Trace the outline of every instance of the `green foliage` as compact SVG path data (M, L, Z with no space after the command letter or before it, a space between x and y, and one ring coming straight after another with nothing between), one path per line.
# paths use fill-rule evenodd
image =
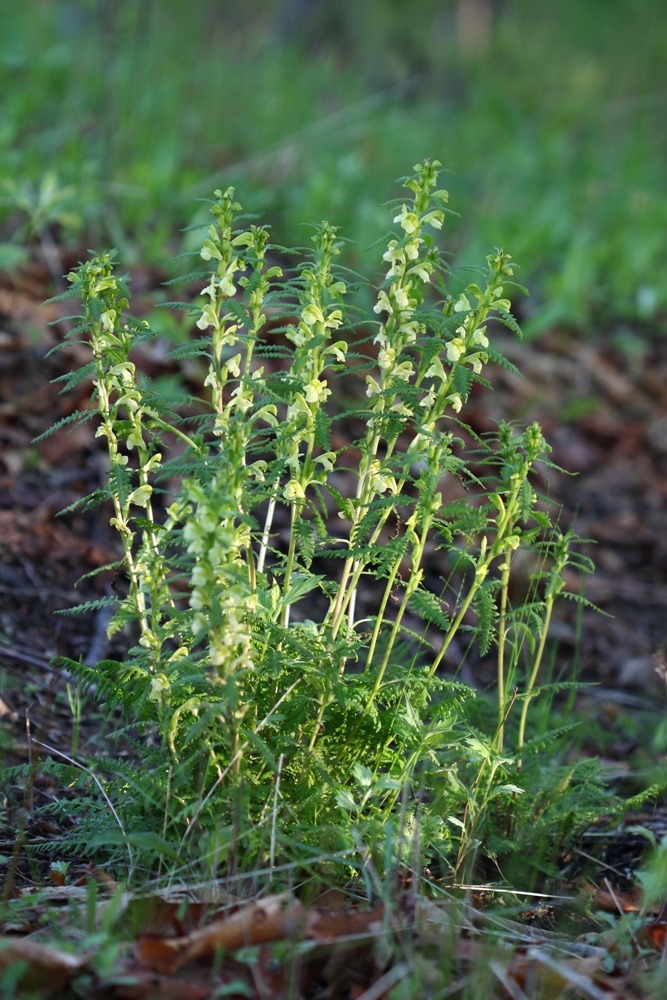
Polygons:
M644 0L639 17L621 0L562 0L558 5L521 0L468 4L458 0L420 0L418 13L386 0L329 0L301 7L286 0L152 5L141 0L120 0L111 7L52 0L34 16L34 5L10 0L0 6L0 190L5 228L0 253L4 266L16 266L27 256L24 241L47 240L49 228L76 246L116 245L126 261L168 258L175 229L192 221L191 197L207 194L215 183L243 183L251 207L268 213L280 243L297 242L301 220L334 213L360 247L370 243L385 224L378 202L389 196L393 177L427 149L440 150L457 177L462 221L450 216L457 247L469 262L503 238L525 264L524 279L533 292L527 326L533 333L559 322L583 326L618 315L651 322L664 310L667 282L664 115L665 7L661 0ZM471 34L465 27L465 9L479 28ZM351 248L348 262L359 267L358 253Z
M94 357L94 405L110 459L108 490L130 587L108 628L133 630L136 642L124 663L106 660L93 668L67 661L68 671L111 710L122 705L139 762L111 759L94 765L108 776L104 800L79 799L74 839L131 861L159 856L163 865L199 863L202 844L215 843L215 858L230 871L345 851L366 843L380 867L396 860L418 831L422 851L447 870L469 864L487 830L492 854L522 816L522 844L532 831L562 847L609 799L594 764L571 768L558 796L572 795L566 819L551 807L555 771L547 770L538 798L523 795L536 770L522 744L554 602L562 590L565 565L590 568L571 548L576 538L553 529L530 482L536 461L548 463L548 447L537 424L521 432L506 424L469 454L454 456L455 432L470 383L459 372L482 377L496 322L507 323L511 257L499 249L488 255L485 279L451 295L449 268L431 233L441 228L448 194L437 188L438 162L424 161L404 183L406 198L392 212L395 229L382 258L388 268L365 326L373 328L377 355L351 355L346 283L336 265L342 242L328 222L314 228L313 250L286 276L268 261L268 231L254 224L241 228L233 188L216 192L200 257L212 268L192 317L198 329L197 351L208 360L208 410L192 436L137 377L130 352L147 327L125 316L129 295L109 253L94 257L67 276L81 302ZM329 449L329 383L363 358L367 369L363 438L357 442L356 487L340 492L336 468L346 457ZM498 720L481 726L474 723L473 692L438 673L447 649L472 617L482 655L495 646L498 658ZM424 586L424 556L434 535L461 577L456 593L436 596ZM269 373L261 362L268 310L288 318L281 329L292 346L285 368ZM507 601L512 556L522 548L539 561L527 604L513 609ZM506 688L505 649L515 675L525 634L534 653L517 706ZM356 593L363 578L377 579L378 609L369 622L356 620ZM471 486L467 500L443 507L439 484L447 476L465 477ZM437 653L403 621L409 607L440 635ZM168 468L172 498L165 512L155 499ZM503 755L503 729L510 726L518 760ZM176 439L178 472L163 457ZM291 526L285 544L275 524Z

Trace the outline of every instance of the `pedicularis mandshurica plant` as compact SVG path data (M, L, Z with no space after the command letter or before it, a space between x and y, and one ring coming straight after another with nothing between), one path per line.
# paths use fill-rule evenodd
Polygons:
M210 870L245 870L268 863L356 857L363 846L381 870L417 849L445 872L455 871L482 848L491 854L522 847L515 833L524 818L533 835L562 844L600 809L601 785L588 764L542 768L540 794L524 794L536 779L544 739L525 740L554 602L563 590L565 567L587 572L590 563L571 548L575 538L554 528L531 478L537 462L547 467L549 449L536 423L523 431L504 423L490 437L476 437L459 418L475 382L488 387L483 373L491 361L511 367L492 346L500 324L520 332L510 312L511 258L500 249L491 253L479 284L457 280L434 240L446 216L447 192L437 188L438 162L425 161L404 182L406 195L394 211L372 315L358 315L358 278L337 263L343 243L328 222L314 228L313 247L286 276L274 261L287 259L262 226L244 223L232 189L217 191L199 258L209 269L184 276L205 282L198 304L170 303L190 309L197 335L171 357L203 359L205 398L172 402L137 375L131 349L154 334L126 313L129 295L109 253L94 257L67 276L84 309L68 338L90 343L94 360L65 380L65 389L92 374L94 389L89 409L73 419L97 418L109 452L108 486L86 501L111 503L130 589L115 609L109 634L124 629L136 642L122 663L108 659L91 668L67 660L65 666L111 710L123 703L138 763L108 760L108 796L116 800L118 859L129 843L178 859L205 858ZM444 672L445 656L464 637L497 662L495 707L480 708L474 691ZM520 554L533 573L522 603L511 600L510 576ZM78 835L82 843L113 820L103 803L94 821L82 813ZM436 551L447 572L438 591L425 585L425 559ZM344 447L332 447L332 419L364 430ZM443 504L441 485L453 476L468 489L465 499ZM336 403L362 374L366 382L353 407L333 412ZM552 791L563 809L554 820Z

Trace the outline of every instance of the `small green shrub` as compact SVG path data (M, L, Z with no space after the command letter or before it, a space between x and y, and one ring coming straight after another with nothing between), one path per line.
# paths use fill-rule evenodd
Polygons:
M532 828L551 857L597 815L608 795L592 762L561 767L538 756L550 737L524 744L529 705L535 695L553 603L563 591L565 566L588 572L591 563L571 549L575 538L554 528L530 479L537 462L548 464L548 447L537 424L521 432L506 423L483 441L467 431L457 416L490 361L512 367L493 349L493 320L520 333L510 312L511 258L500 249L489 254L483 278L455 298L446 290L451 272L432 235L445 220L447 192L437 189L438 162L424 162L404 183L409 201L397 202L372 316L359 316L350 304L356 278L335 266L341 243L328 222L314 228L313 247L287 277L272 263L268 231L252 223L244 228L233 189L216 193L199 258L212 269L187 276L207 281L192 315L201 336L174 350L172 357L205 359L207 400L186 408L154 392L130 359L131 348L152 335L146 324L126 314L129 295L109 253L92 258L67 277L84 310L67 339L90 341L94 360L65 380L65 390L89 375L95 380L90 409L73 419L97 414L110 459L108 486L83 502L111 502L130 590L115 610L109 634L128 628L137 638L124 662L105 660L93 668L65 661L83 689L92 688L110 710L122 704L139 763L98 761L112 776L106 791L116 810L81 802L71 843L133 853L228 872L343 858L351 866L367 848L379 871L417 853L448 871L471 865L480 843L489 854L527 848ZM495 646L499 686L492 718L472 709L476 692L439 671L453 638L466 629L485 655ZM332 446L331 384L365 370L366 397L352 414L366 426L363 437L338 450ZM523 549L534 567L530 592L519 607L509 601L512 566ZM437 594L424 585L424 554L435 545L452 571ZM361 580L377 579L378 613L358 621L356 597ZM443 505L439 484L453 475L468 487L467 499ZM421 635L403 625L407 610L425 622ZM149 748L140 736L148 732L160 734ZM437 654L426 637L440 633Z

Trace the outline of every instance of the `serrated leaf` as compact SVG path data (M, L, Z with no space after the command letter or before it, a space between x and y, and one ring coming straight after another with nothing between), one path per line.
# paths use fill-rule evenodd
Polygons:
M324 578L323 576L313 576L302 574L294 574L291 581L287 594L281 599L281 605L284 607L293 603L299 600L308 593L317 587Z
M274 773L278 773L278 766L275 758L265 741L257 734L251 731L243 729L243 735L256 750Z
M502 323L513 332L514 332L518 340L523 340L523 333L518 323L512 314L501 309L497 309L497 313Z
M357 811L358 807L351 793L348 789L341 789L336 795L336 803L342 808L349 811Z
M58 295L50 298L44 301L43 305L46 305L62 301L66 299L78 297L78 289L75 285Z
M81 382L95 374L96 370L96 362L93 361L76 370L57 377L53 379L53 383L64 383L60 390L60 394L64 394L73 388Z
M91 838L90 845L100 847L110 844L121 844L152 852L169 858L180 865L181 859L174 846L154 832L135 832L126 834L119 830L109 830Z
M328 483L325 483L326 488L332 497L339 513L343 514L347 520L353 520L354 514L354 506L352 501L342 496L342 494Z
M478 588L473 601L473 607L477 614L477 622L475 630L479 644L479 650L482 657L486 655L495 637L495 628L498 617L498 610L489 582ZM494 581L489 581L492 586Z
M367 767L359 763L355 763L352 767L352 772L358 784L363 787L367 788L371 786L372 782L372 771Z
M117 598L107 597L95 601L91 601L68 608L55 610L53 613L57 615L71 615L84 613L102 608L116 605L119 603Z
M525 790L514 784L504 784L496 787L493 791L494 795L524 794Z
M92 410L88 411L76 410L71 414L60 419L40 435L32 439L31 443L34 444L41 442L63 427L73 422L78 420L83 423L95 416L98 411Z
M418 589L411 597L409 602L411 609L416 611L423 620L435 625L444 632L448 632L450 625L450 620L443 609L441 601L432 593L423 589Z

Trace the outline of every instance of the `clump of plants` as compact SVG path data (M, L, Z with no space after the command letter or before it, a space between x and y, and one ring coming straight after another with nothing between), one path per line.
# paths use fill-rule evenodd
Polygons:
M108 484L84 502L111 504L129 593L118 601L108 633L126 630L135 640L123 662L64 663L83 689L91 688L111 713L121 704L139 763L105 760L107 801L82 799L71 843L113 852L117 863L158 855L168 868L202 862L209 873L317 864L339 861L344 871L370 857L379 872L412 858L446 875L470 870L479 851L492 856L540 844L548 863L611 802L595 762L562 763L557 734L533 736L531 722L554 602L564 593L564 569L588 572L591 562L576 552L576 538L555 528L535 487L534 469L548 464L548 446L537 423L523 430L502 422L491 436L477 438L460 418L475 383L489 389L485 374L490 361L512 367L493 346L499 323L520 333L511 313L513 262L502 249L489 254L481 277L463 287L435 240L446 218L447 192L437 187L439 163L425 161L405 181L382 252L383 270L371 315L359 315L356 277L338 263L342 242L335 227L322 222L288 274L274 262L286 253L271 246L267 229L243 218L232 188L215 192L196 271L182 279L205 282L197 304L172 303L190 310L198 335L171 355L204 360L206 400L169 401L138 376L130 352L153 333L128 313L129 292L110 252L93 257L67 276L83 310L67 338L91 344L93 360L66 380L65 389L91 375L95 385L89 409L68 419L96 419L109 453ZM492 702L443 671L447 651L461 634L497 661L497 686ZM362 372L366 396L346 413L336 412L340 381ZM513 568L520 558L532 567L531 586L519 605L510 600ZM332 421L360 420L364 433L343 446L332 446ZM448 570L438 590L425 585L425 559L436 548ZM453 476L467 487L465 499L443 504L442 483ZM359 617L357 595L370 579L376 603ZM420 631L406 626L417 614L424 624ZM539 754L550 746L548 767Z

